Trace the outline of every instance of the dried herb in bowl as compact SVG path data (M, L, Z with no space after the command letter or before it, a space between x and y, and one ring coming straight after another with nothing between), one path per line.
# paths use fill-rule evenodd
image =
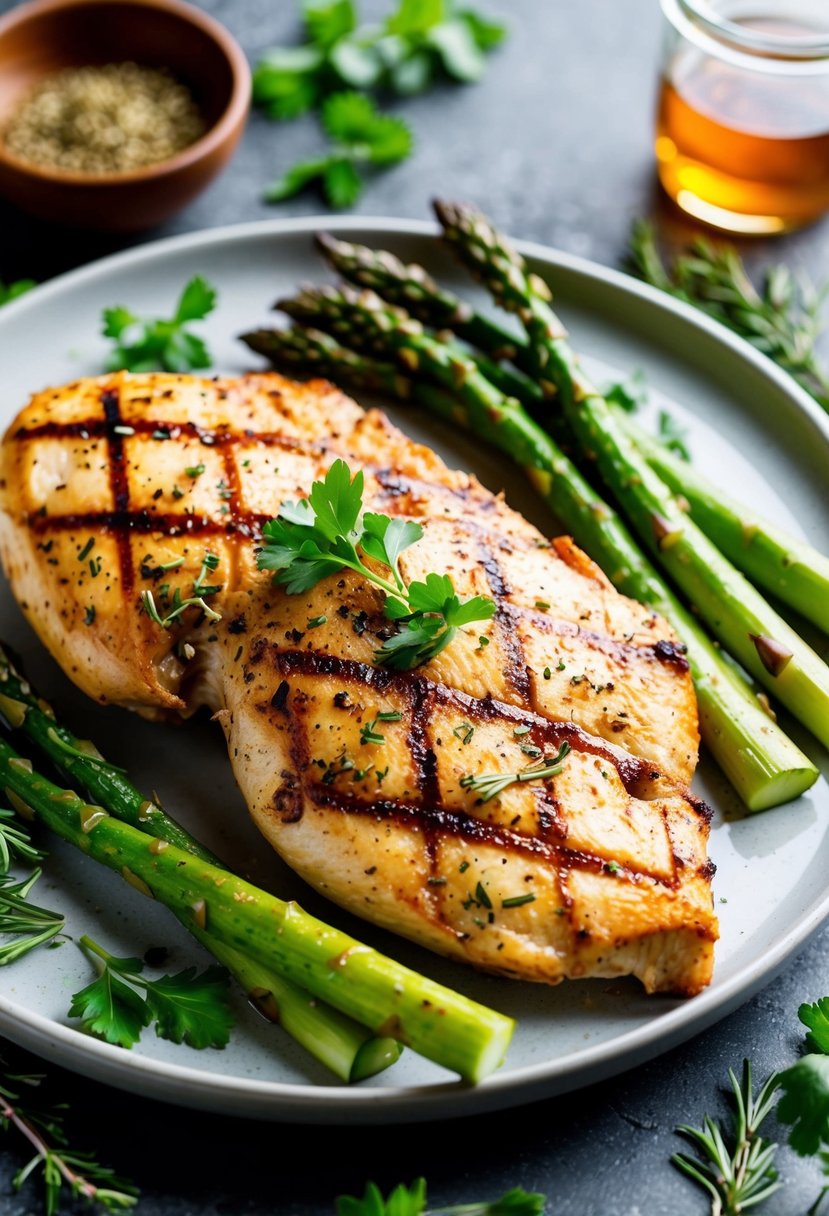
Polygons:
M47 168L73 172L101 174L128 172L163 161L195 142L205 132L205 122L189 89L165 70L125 62L94 66L70 67L48 75L24 98L13 114L2 136L6 150L16 157Z

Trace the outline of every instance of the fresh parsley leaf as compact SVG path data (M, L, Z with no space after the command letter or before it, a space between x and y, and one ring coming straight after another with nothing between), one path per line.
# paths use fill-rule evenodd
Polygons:
M0 280L0 306L9 303L18 298L36 286L35 280L29 279L24 279L13 282L7 284Z
M334 46L338 41L354 31L357 25L357 15L352 0L333 0L333 2L316 3L306 2L304 6L304 18L310 40L321 48L328 49Z
M409 1188L402 1184L394 1188L385 1200L379 1188L372 1181L367 1184L362 1198L342 1196L336 1200L336 1216L543 1216L546 1201L544 1195L528 1193L519 1188L512 1189L499 1199L489 1203L469 1203L426 1210L427 1196L425 1179L419 1178Z
M119 339L129 327L139 323L138 317L126 309L120 306L103 310L103 335L110 338Z
M448 77L463 82L475 81L483 74L485 54L497 47L506 35L505 26L470 8L457 8L453 0L401 0L383 23L360 26L353 0L326 0L304 4L307 43L303 46L267 50L253 71L253 101L275 119L293 119L346 86L358 89L384 89L406 95L423 90L441 70Z
M602 393L605 399L619 406L629 413L635 413L646 404L648 397L648 391L644 372L640 369L635 369L626 380L610 384Z
M829 997L823 997L813 1004L802 1004L798 1011L799 1020L807 1027L810 1033L806 1036L806 1045L810 1051L829 1055Z
M400 120L380 113L368 97L355 91L346 91L333 94L325 103L322 110L322 123L330 138L345 147L362 149L361 159L368 159L377 164L386 164L403 159L411 153L411 136L405 124Z
M400 555L408 548L422 538L423 530L421 525L413 521L406 521L398 517L391 518L381 514L367 513L363 518L363 532L360 545L367 554L386 565L396 572Z
M485 70L485 59L469 24L461 18L440 23L428 33L428 43L437 53L445 72L460 82L474 82L481 78Z
M665 447L684 461L690 463L692 458L687 443L688 429L680 424L667 410L661 410L659 417L659 430L660 440Z
M324 178L327 171L333 162L333 158L329 156L324 156L295 164L284 174L269 185L265 191L264 198L265 202L279 202L294 196L299 193L307 186L316 181Z
M319 47L277 48L268 52L256 66L253 73L253 101L265 110L269 117L279 120L290 120L298 117L317 104L321 94L321 74L325 61L325 54Z
M398 10L387 19L386 29L389 33L404 37L424 35L444 20L446 6L444 0L400 0Z
M322 481L313 482L308 501L314 513L314 526L333 542L338 536L347 536L354 531L361 511L365 477L360 469L352 479L350 468L343 459L336 459Z
M472 9L458 10L457 16L468 25L478 47L483 51L490 51L499 46L506 36L507 30L505 24L487 19Z
M226 1047L233 1022L227 1003L229 985L226 971L218 966L211 966L198 975L194 966L173 975L166 975L155 981L144 981L147 993L147 1005L156 1024L157 1036L179 1043L184 1042L196 1049Z
M142 1029L151 1022L150 1010L141 995L119 977L114 966L106 966L100 976L89 985L72 996L69 1017L81 1018L81 1029L110 1043L129 1049L139 1040ZM125 973L140 971L142 965L140 959L115 959L114 964Z
M104 309L102 335L114 340L115 346L106 362L107 371L124 370L136 372L156 370L183 372L210 366L211 358L207 347L202 339L191 333L186 328L191 322L204 319L215 307L217 291L200 276L195 276L185 286L171 319L141 319L123 306Z
M340 210L348 209L354 205L362 192L362 180L352 161L346 158L331 158L322 177L323 190L327 201L331 207Z
M777 1109L777 1116L780 1122L790 1125L789 1143L800 1155L814 1155L823 1146L829 1145L829 1056L813 1053L803 1057L779 1075L779 1082L782 1093Z
M143 1029L154 1023L157 1035L177 1043L184 1042L197 1049L222 1048L227 1044L233 1020L228 1004L228 978L223 968L212 966L199 975L194 967L152 981L143 976L144 963L138 958L120 958L112 955L87 937L81 937L79 944L101 967L101 973L97 979L72 997L69 1016L82 1019L82 1029L113 1044L129 1048L137 1042Z
M175 315L175 321L179 326L191 321L204 319L216 307L217 291L203 277L196 275L188 282L182 292Z
M355 92L341 92L331 95L325 102L322 111L323 125L332 142L328 154L295 165L268 187L265 193L266 201L277 202L293 196L311 184L319 182L330 205L342 209L352 206L360 195L363 183L358 166L371 165L381 167L390 165L406 158L411 153L412 141L408 128L401 120L379 113L368 97Z
M263 525L263 544L257 555L258 569L272 571L274 582L291 594L307 591L324 578L348 567L384 591L384 612L388 619L401 622L401 628L374 655L377 661L397 669L410 669L433 658L450 643L460 626L492 617L495 603L480 595L461 602L448 575L428 574L424 582L413 582L407 587L399 572L399 555L423 536L420 524L374 513L361 514L364 480L361 470L352 478L348 464L337 459L322 480L313 483L307 500L283 503L276 518ZM385 567L389 575L381 574L366 565L361 553Z

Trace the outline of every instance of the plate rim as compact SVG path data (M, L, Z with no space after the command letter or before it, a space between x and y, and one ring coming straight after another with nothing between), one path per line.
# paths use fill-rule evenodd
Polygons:
M13 1041L71 1069L124 1089L141 1079L152 1097L184 1105L275 1120L291 1118L317 1122L398 1120L405 1121L480 1113L567 1091L619 1073L691 1037L730 1012L771 979L794 953L804 946L829 916L829 889L821 902L761 958L745 964L727 982L675 1007L657 1019L606 1042L587 1047L558 1060L526 1065L507 1073L496 1073L474 1088L455 1079L423 1086L388 1086L383 1089L292 1083L212 1073L204 1069L129 1053L19 1006L0 993L0 1032ZM439 238L440 228L432 221L381 216L346 216L317 215L263 220L210 228L151 241L111 254L46 281L1 309L0 326L64 292L170 252L269 238L310 236L321 228L341 234L358 231L404 237ZM774 385L811 424L829 445L829 416L789 374L715 319L624 272L535 241L513 241L523 255L640 298L713 339Z

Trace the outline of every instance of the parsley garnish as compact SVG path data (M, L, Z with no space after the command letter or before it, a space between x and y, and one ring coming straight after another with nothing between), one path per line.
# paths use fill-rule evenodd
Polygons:
M274 571L273 581L292 595L308 591L324 578L349 568L383 591L385 616L398 623L400 629L375 652L375 661L402 671L431 660L450 643L461 626L493 617L494 601L479 595L461 602L448 575L428 574L424 582L405 583L399 571L399 557L424 535L419 523L362 511L364 476L361 470L352 478L348 464L336 459L323 480L314 482L307 500L283 503L277 517L263 526L263 546L257 557L258 569ZM366 565L360 553L387 568L388 578Z
M499 795L512 783L546 779L555 775L561 770L561 765L570 750L569 744L564 741L555 757L546 757L538 763L522 770L505 774L490 774L484 775L468 774L461 779L461 786L480 793L480 801L484 803Z
M0 306L9 303L18 298L36 286L35 280L29 279L21 279L7 284L0 280Z
M322 124L331 141L331 147L325 155L297 163L266 189L265 198L267 202L277 202L292 197L313 183L321 183L326 200L334 208L341 209L351 207L361 194L363 183L359 169L366 166L385 167L406 159L412 151L412 136L403 120L379 113L369 98L357 92L334 93L324 104L321 115Z
M159 370L182 372L211 366L211 356L204 341L190 332L187 327L190 322L204 319L215 308L216 292L201 276L195 276L186 285L179 299L174 316L170 319L142 319L121 305L103 311L103 335L115 341L115 347L106 362L106 371L125 370L135 372Z
M199 465L185 467L184 471L187 476L193 479L195 479L202 475L205 471L206 466L202 463L197 464Z
M97 1037L126 1048L133 1046L140 1037L142 1029L154 1023L158 1036L199 1049L210 1047L221 1048L227 1044L233 1021L228 1004L228 977L223 968L212 966L198 975L193 966L171 976L166 975L157 980L147 980L143 975L144 964L139 958L119 958L112 955L88 937L82 936L78 942L89 956L93 956L103 964L99 978L72 997L69 1016L82 1019L82 1028Z
M421 1177L409 1187L398 1185L385 1200L376 1184L369 1182L362 1198L347 1196L338 1197L336 1205L336 1216L542 1216L546 1202L543 1195L528 1193L519 1188L514 1188L493 1202L472 1203L427 1210L426 1182Z
M253 99L272 119L291 120L320 104L327 94L344 87L357 89L380 88L407 95L423 90L439 74L463 82L476 81L484 73L484 53L494 49L504 38L505 26L487 19L471 8L458 8L452 0L401 0L384 23L370 26L360 24L354 0L312 0L303 7L308 42L301 46L268 50L255 68L253 78Z
M659 416L659 434L660 440L664 447L686 462L691 462L691 455L687 444L688 428L681 425L667 410L661 410Z

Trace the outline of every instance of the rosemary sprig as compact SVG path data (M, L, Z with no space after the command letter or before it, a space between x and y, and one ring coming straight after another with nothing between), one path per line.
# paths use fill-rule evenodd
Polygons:
M815 345L822 327L819 312L829 284L818 290L803 278L796 279L789 269L781 264L766 270L761 290L752 282L737 251L731 245L715 245L700 237L668 267L658 251L652 225L640 219L634 225L630 239L629 263L634 272L650 284L706 312L736 332L790 373L797 381L824 409L829 410L829 375L816 356Z
M118 1177L110 1168L99 1163L92 1154L71 1149L65 1132L64 1117L60 1109L40 1110L28 1104L22 1095L23 1088L38 1089L44 1079L41 1075L12 1072L0 1058L0 1126L5 1131L16 1131L33 1150L33 1155L14 1177L12 1185L16 1191L39 1172L44 1186L44 1216L56 1216L62 1193L66 1190L73 1196L100 1210L108 1212L121 1211L135 1206L139 1193L132 1184Z
M64 929L65 917L61 914L50 911L28 902L29 893L41 874L41 869L36 869L25 879L16 879L7 874L0 876L0 936L7 936L13 939L0 945L0 966L12 963L32 950L56 937Z
M0 875L6 875L14 857L36 864L44 860L47 854L35 846L30 835L12 810L0 808Z
M562 763L570 750L570 745L564 741L554 757L544 757L536 763L520 771L503 774L467 774L460 781L461 786L477 792L481 795L480 800L483 804L500 795L512 783L546 779L560 773Z
M760 1136L759 1129L777 1101L778 1074L771 1074L755 1098L750 1061L744 1060L742 1081L729 1069L734 1105L730 1130L724 1131L722 1124L706 1115L701 1129L683 1125L676 1129L695 1145L698 1155L674 1154L670 1160L676 1167L707 1191L711 1198L711 1216L737 1216L765 1200L781 1187L773 1161L777 1146Z

